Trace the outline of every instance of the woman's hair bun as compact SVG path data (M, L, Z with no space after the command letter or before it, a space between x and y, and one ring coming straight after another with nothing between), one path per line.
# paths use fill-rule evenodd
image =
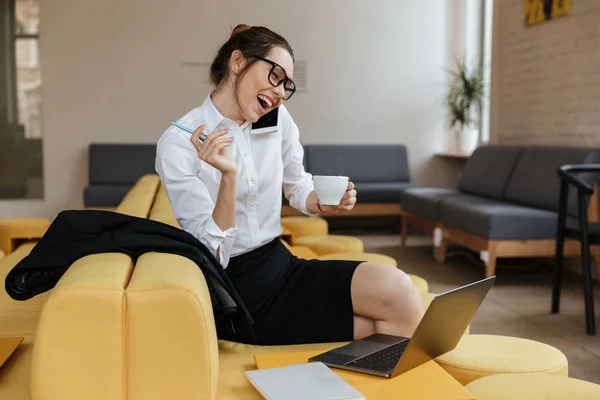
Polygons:
M231 32L230 37L234 36L234 35L249 29L251 28L251 26L246 24L239 24L234 28L233 28Z

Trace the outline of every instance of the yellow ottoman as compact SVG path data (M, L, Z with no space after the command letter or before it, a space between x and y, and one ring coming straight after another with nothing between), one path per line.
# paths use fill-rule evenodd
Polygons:
M544 374L500 374L479 379L465 386L478 400L584 400L600 399L600 385L585 381L566 377Z
M333 253L357 252L362 253L364 250L364 246L362 240L354 237L341 235L321 235L319 236L307 236L296 238L294 240L294 245L308 247L315 252L318 256L322 256Z
M0 220L0 250L7 254L9 254L16 249L21 242L33 239L39 239L44 235L51 223L51 221L45 218L12 218Z
M487 376L506 373L542 373L563 376L568 376L568 361L563 353L550 345L531 340L513 337L492 335L475 334L464 336L454 350L437 358L438 364L463 385Z
M292 233L292 238L292 244L296 244L293 241L297 238L305 236L320 236L328 234L328 222L323 218L319 217L297 216L281 217L281 225Z

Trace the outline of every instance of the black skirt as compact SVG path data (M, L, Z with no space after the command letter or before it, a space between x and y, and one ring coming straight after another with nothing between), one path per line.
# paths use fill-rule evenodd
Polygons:
M226 272L255 320L254 328L258 341L252 344L275 345L353 341L354 317L351 295L351 283L354 272L361 261L313 260L298 259L277 239L257 249L230 259ZM241 342L237 337L220 337L223 339Z

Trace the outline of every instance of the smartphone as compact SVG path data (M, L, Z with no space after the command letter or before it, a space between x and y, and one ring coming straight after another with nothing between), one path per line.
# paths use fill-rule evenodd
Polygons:
M274 132L279 129L279 118L278 120L279 112L279 107L275 108L275 109L264 115L251 126L251 133L261 133Z

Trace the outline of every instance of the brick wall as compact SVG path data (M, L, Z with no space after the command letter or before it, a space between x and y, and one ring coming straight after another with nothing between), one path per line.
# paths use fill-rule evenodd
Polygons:
M541 144L587 146L600 146L600 0L571 0L571 14L533 27L525 27L523 14L524 0L495 0L492 90L492 113L491 142L506 144Z

